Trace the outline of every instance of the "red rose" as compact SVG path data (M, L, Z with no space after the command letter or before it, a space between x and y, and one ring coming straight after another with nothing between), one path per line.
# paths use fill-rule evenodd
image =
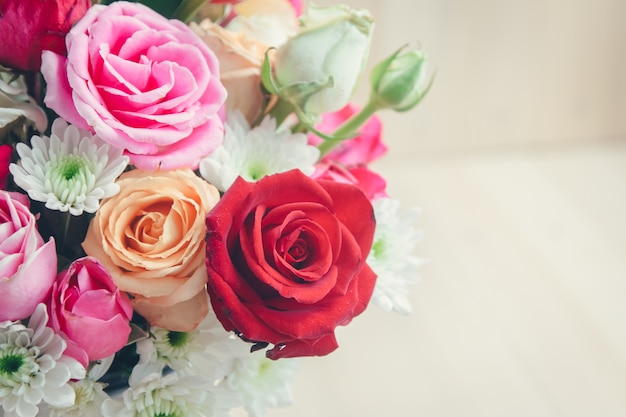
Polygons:
M295 170L287 172L266 177L255 183L249 183L239 178L207 216L207 247L208 291L213 309L226 330L233 330L248 340L274 344L267 354L270 359L288 357L326 355L338 347L333 330L339 325L346 325L366 308L372 294L376 276L365 262L372 243L375 224L372 205L358 187L332 181L316 181Z
M41 54L43 50L50 50L63 55L65 54L65 36L75 21L82 17L91 5L91 0L0 0L0 51L0 64L12 68L24 70L39 71L41 64Z
M12 150L13 150L12 146L8 145L0 145L0 190L6 189L7 180L9 173L9 166L11 162Z

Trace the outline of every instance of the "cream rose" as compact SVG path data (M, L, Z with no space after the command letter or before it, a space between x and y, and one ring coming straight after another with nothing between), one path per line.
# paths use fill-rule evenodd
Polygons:
M197 176L189 169L171 171L153 172L134 170L124 174L117 180L121 191L114 197L104 200L91 223L83 245L85 252L89 255L97 258L108 270L120 289L132 295L133 308L153 325L177 331L191 331L208 313L208 301L204 290L207 279L205 264L205 216L220 198L218 190Z
M200 36L217 57L220 63L220 80L228 92L226 103L226 110L239 109L249 122L253 121L261 110L263 98L260 86L261 78L261 66L263 62L265 53L269 46L261 42L248 37L244 32L233 32L223 28L207 19L197 24L192 22L190 26L195 33Z

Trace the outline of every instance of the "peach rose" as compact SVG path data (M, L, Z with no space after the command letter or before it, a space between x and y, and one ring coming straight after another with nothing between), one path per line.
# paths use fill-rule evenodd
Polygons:
M250 38L243 32L233 32L213 23L206 18L200 24L190 23L191 28L207 45L217 57L220 63L220 79L227 91L226 110L239 109L249 122L253 121L261 110L263 97L260 87L261 68L264 58L264 54L269 47L265 44Z
M205 216L220 198L218 190L187 169L170 171L152 172L135 170L124 173L118 180L120 191L115 197L104 200L91 223L83 244L86 253L98 259L110 273L119 289L132 295L133 308L153 325L176 331L192 331L208 313L208 302L205 290L207 275L205 265Z

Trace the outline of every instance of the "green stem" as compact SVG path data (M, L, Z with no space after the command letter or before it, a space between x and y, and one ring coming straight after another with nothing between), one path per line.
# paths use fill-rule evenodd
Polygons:
M318 147L320 151L320 158L324 156L345 139L350 138L361 126L365 124L370 117L377 111L382 108L376 100L370 99L366 106L363 107L360 112L354 115L347 120L334 131L331 136L337 138L336 140L326 140L319 145Z
M61 252L64 253L65 251L65 246L67 242L67 236L69 231L69 227L72 215L71 215L69 211L65 212L61 212L61 218L62 222L61 226L62 228L61 230L60 243Z
M276 119L276 125L279 126L282 124L289 114L293 113L294 109L292 104L285 100L279 99L275 106L271 109L270 114L272 118Z
M198 10L202 7L206 0L182 0L182 1L174 13L172 18L180 20L187 23L193 18Z

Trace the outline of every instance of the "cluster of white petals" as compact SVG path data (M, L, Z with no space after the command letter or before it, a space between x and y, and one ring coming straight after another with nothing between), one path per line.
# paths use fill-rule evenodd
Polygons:
M93 213L97 211L101 199L111 197L119 192L119 187L114 181L124 170L128 163L128 157L122 155L122 151L108 146L96 136L67 123L61 119L56 119L53 123L50 137L33 136L31 140L32 149L22 143L17 144L16 149L20 159L19 164L10 164L10 170L16 184L26 191L32 200L45 202L48 209L71 213L77 217L84 212Z
M376 220L376 226L373 245L367 260L368 264L377 275L377 280L371 302L386 311L392 311L406 315L411 312L409 297L410 285L420 281L416 269L424 263L423 259L418 258L415 253L416 246L423 234L414 227L414 223L420 212L416 207L402 211L399 210L399 201L388 198L382 198L373 202Z
M240 395L245 409L251 417L266 417L268 408L282 407L293 403L293 398L291 386L299 365L299 360L294 358L275 360L267 359L263 351L257 351L243 358L235 359L232 370L224 381L228 387Z
M139 362L133 369L130 380L132 385L138 382L151 373L159 373L168 368L176 372L180 375L201 375L216 382L224 378L230 370L235 359L249 355L249 344L243 342L231 333L225 331L214 314L209 314L198 326L195 330L188 332L178 332L156 327L150 329L150 337L137 342L137 352L140 356Z
M267 175L288 171L292 169L299 169L307 175L312 174L319 155L319 150L314 146L308 144L306 135L302 133L293 133L288 129L277 129L275 118L266 117L257 127L251 128L244 116L238 111L233 111L228 114L224 140L221 146L216 149L213 153L201 161L199 168L202 177L222 191L227 190L239 175L247 181L256 181Z
M30 318L27 327L20 322L8 321L0 322L0 404L5 416L33 417L38 414L40 406L46 403L54 407L71 407L75 402L75 392L69 383L71 379L78 380L85 377L85 370L79 362L69 356L65 356L66 342L50 328L47 327L48 317L44 304L39 304Z
M75 401L73 405L69 407L48 407L48 417L101 417L100 409L103 403L109 396L104 392L105 384L94 381L88 377L82 380L70 382L70 385L75 393Z
M123 394L121 399L106 399L101 408L101 412L104 417L222 417L228 416L228 410L233 407L236 403L231 402L234 396L220 388L215 386L211 380L197 375L190 375L180 376L174 372L163 375L157 373L149 374L140 381L130 386Z

